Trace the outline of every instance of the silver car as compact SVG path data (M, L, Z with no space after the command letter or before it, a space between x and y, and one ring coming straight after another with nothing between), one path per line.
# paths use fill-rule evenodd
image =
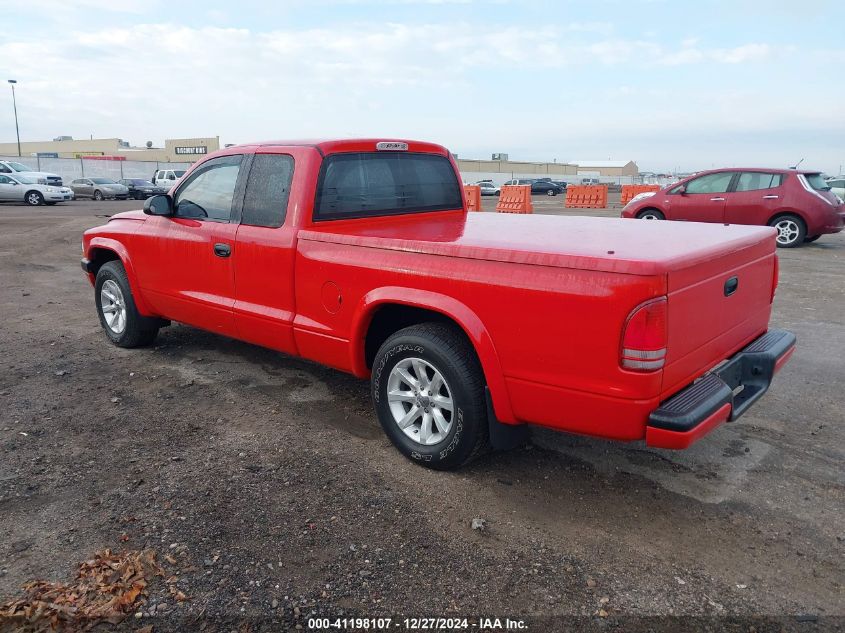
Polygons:
M43 204L52 205L57 202L71 200L74 194L69 188L39 183L37 178L26 176L0 174L0 201L22 201L31 206L38 206Z
M129 195L129 191L127 187L112 180L107 178L80 178L72 181L69 186L73 191L76 197L91 198L95 200L102 200L107 198L120 199L128 199Z

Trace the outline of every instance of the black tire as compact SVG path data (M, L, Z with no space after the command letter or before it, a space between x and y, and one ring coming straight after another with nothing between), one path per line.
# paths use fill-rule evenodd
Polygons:
M424 323L405 328L391 335L380 348L374 360L371 387L375 411L385 432L395 446L408 458L426 467L441 470L457 469L490 450L483 372L474 350L462 332L455 327L438 323ZM412 439L400 428L391 410L387 394L391 373L399 363L410 358L420 358L442 375L447 385L447 394L451 397L453 408L450 414L450 425L443 439L434 444L426 445ZM408 403L409 410L416 405Z
M92 197L94 201L100 201L104 200L104 196L100 190L95 190Z
M24 197L25 203L30 206L39 206L44 204L44 198L40 191L35 190L31 190L26 193Z
M822 235L817 235L813 236L805 237L804 242L806 243L810 243L814 242L819 239Z
M547 196L556 196L557 194L558 193L554 190L552 189L548 189L546 193Z
M802 219L798 216L793 214L783 214L772 219L768 224L778 231L777 238L777 247L782 248L796 248L803 244L806 237L806 225Z
M657 209L652 208L648 208L641 211L636 215L637 219L664 220L665 220L665 216L662 212Z
M125 270L120 261L111 261L104 264L97 273L95 284L95 304L102 328L111 342L119 347L130 348L145 346L151 344L155 339L159 329L159 324L157 320L144 317L137 310ZM121 332L117 332L108 325L103 311L102 300L102 287L108 281L112 281L117 284L121 292L126 314L125 327Z

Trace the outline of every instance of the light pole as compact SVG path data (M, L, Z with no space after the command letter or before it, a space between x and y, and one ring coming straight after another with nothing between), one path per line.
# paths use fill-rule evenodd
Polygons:
M15 87L17 81L13 79L9 79L8 82L11 86L12 93L13 99L13 105L15 118L16 134L17 140L18 156L21 157L22 156L21 152L20 139L16 106Z

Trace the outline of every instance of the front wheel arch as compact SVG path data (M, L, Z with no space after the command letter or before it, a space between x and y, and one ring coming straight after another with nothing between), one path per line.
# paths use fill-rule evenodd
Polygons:
M638 219L645 219L648 215L653 215L656 217L652 219L665 220L666 218L665 214L660 209L653 207L647 207L638 212L635 217Z

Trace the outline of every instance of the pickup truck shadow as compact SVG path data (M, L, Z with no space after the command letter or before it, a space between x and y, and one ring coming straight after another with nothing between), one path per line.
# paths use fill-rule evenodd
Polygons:
M166 356L166 363L188 381L215 385L241 395L248 393L251 400L259 399L262 407L307 416L309 423L331 427L356 438L369 441L383 441L385 451L392 451L372 410L368 383L341 372L301 359L185 326L175 325L162 331L157 343L157 353ZM539 453L545 453L551 461L581 462L600 475L648 480L669 491L705 503L719 503L731 498L733 490L742 483L748 471L756 466L770 452L770 446L761 441L743 437L740 422L724 426L686 451L657 450L646 447L642 442L622 443L571 435L538 428L531 428L530 441L535 453L521 449L494 454L469 467L472 472L522 472L525 477ZM260 425L260 417L252 421Z

